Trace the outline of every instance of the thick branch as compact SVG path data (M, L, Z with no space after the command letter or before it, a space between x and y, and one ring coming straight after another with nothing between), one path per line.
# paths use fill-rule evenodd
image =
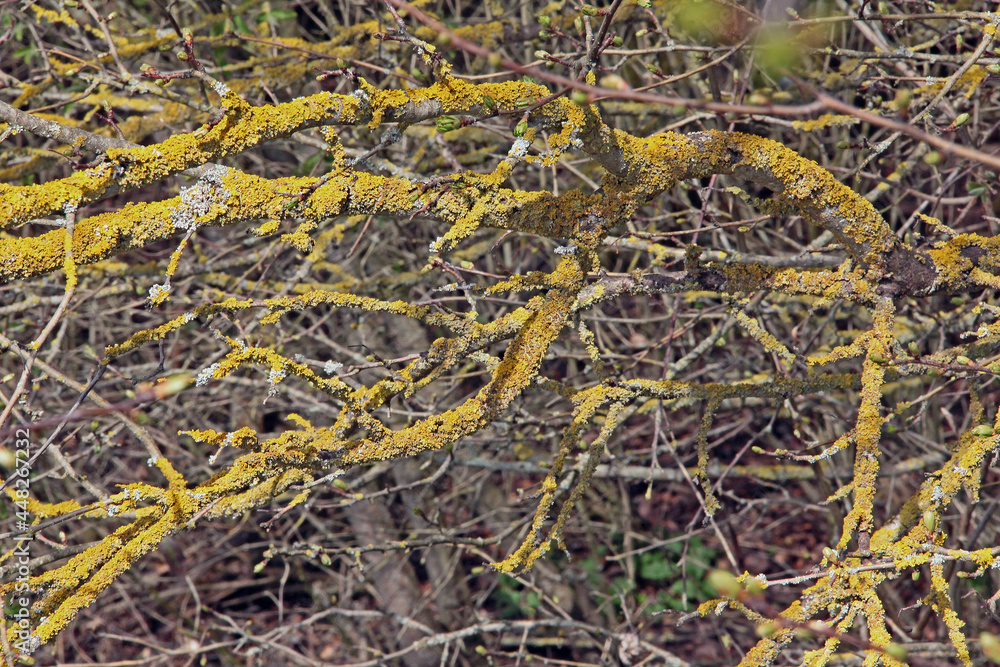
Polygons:
M834 178L828 171L777 142L757 136L734 132L711 131L686 135L666 133L647 139L640 139L621 131L602 126L593 128L585 143L585 149L609 171L626 184L643 189L648 197L653 197L681 180L723 174L732 175L765 187L812 222L828 229L862 266L876 270L881 282L880 291L889 296L927 293L936 287L936 273L932 265L898 239L869 201Z

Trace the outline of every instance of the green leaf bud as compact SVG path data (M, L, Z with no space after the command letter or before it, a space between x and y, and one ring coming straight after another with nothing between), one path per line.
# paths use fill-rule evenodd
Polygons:
M897 643L890 643L885 647L884 651L886 655L900 662L906 662L907 660L908 653L905 647Z
M628 84L622 77L616 74L609 74L602 77L599 81L599 85L604 88L615 90L623 91L628 89Z
M904 88L897 91L893 105L899 110L903 110L908 109L912 100L912 90Z
M775 633L778 629L776 624L772 622L768 622L757 626L756 630L758 635L763 638L769 637Z
M436 122L436 128L439 133L443 133L452 131L458 126L458 122L456 118L451 116L440 116Z
M923 156L923 160L925 164L932 166L939 164L943 161L943 157L941 153L937 151L930 151Z
M985 657L993 663L1000 664L1000 640L993 634L987 632L983 632L979 635L980 647Z
M715 569L707 575L706 583L721 597L736 598L743 588L737 579L735 575L728 571L720 569Z
M190 374L186 373L177 373L154 385L153 391L158 400L177 394L187 388L193 380Z

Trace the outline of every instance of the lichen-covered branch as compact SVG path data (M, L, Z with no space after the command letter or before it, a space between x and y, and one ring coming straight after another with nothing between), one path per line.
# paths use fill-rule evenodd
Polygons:
M1000 326L989 304L966 307L962 295L1000 288L1000 241L987 235L989 185L976 193L986 223L961 233L919 210L913 216L938 236L921 238L876 205L915 164L898 169L867 197L845 179L772 138L699 126L665 125L645 94L629 97L631 70L597 63L615 41L615 22L653 21L664 36L666 3L584 10L574 54L537 51L538 60L569 69L571 77L485 78L456 74L457 62L494 62L490 50L543 32L505 18L450 30L424 10L393 0L391 13L343 27L321 45L282 35L239 34L231 9L182 26L169 13L171 30L119 36L92 10L99 27L82 27L78 15L31 5L33 20L103 40L109 48L83 65L47 51L45 72L0 105L0 147L26 162L3 167L14 182L0 184L0 284L22 290L0 313L10 317L51 302L53 284L64 296L41 334L17 347L37 351L84 300L136 292L147 297L114 309L135 318L123 334L86 333L105 347L93 360L123 381L158 383L165 368L195 378L195 395L242 382L270 398L288 391L297 401L271 433L256 425L203 423L196 414L164 436L190 445L188 466L140 435L162 480L137 475L102 493L43 502L7 488L12 501L35 517L9 536L41 535L50 521L117 522L77 554L28 577L31 638L9 625L8 638L26 653L53 639L115 582L167 539L211 519L244 514L282 500L288 512L354 469L482 442L531 423L553 435L552 448L532 461L531 504L519 543L483 539L496 572L522 573L554 548L566 552L604 457L648 435L629 420L652 419L651 435L627 470L648 470L651 490L665 445L689 476L704 517L717 523L735 501L721 486L727 474L766 469L760 465L716 465L734 414L773 411L774 419L732 451L814 467L799 477L828 485L825 465L851 472L819 497L838 510L837 531L795 601L776 609L747 585L768 577L742 573L743 592L699 605L701 616L731 610L770 630L739 663L748 667L770 666L804 628L821 636L802 663L823 667L863 621L867 664L900 664L880 587L927 564L932 575L924 601L942 623L962 664L971 664L969 644L945 575L945 563L973 563L980 574L998 564L995 546L950 548L940 520L962 491L978 500L984 466L1000 447L1000 421L987 379L999 373ZM889 438L934 409L949 423L950 435L914 471L941 464L886 522L878 507ZM79 76L76 102L94 108L54 121L46 94L60 80ZM957 419L932 402L943 390L939 378L968 387L967 415ZM797 122L794 128L816 134L855 126L850 115ZM177 71L138 63L163 47L179 48ZM546 16L544 32L564 37L577 23ZM100 409L124 414L136 404L101 400ZM256 54L242 64L223 61L225 49ZM971 61L960 71L979 77L969 95L988 77ZM286 83L309 78L311 87L289 95ZM3 413L31 423L13 399ZM594 99L598 76L604 89L619 102ZM828 398L837 410L800 412ZM25 592L8 576L0 595ZM16 552L0 556L9 576ZM925 313L913 314L916 302L935 304ZM198 55L218 49L219 64Z

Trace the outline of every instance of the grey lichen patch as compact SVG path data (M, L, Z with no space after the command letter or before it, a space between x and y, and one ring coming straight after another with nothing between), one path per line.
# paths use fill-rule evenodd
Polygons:
M206 215L211 211L213 206L220 206L220 213L224 212L228 201L233 194L224 186L223 179L230 169L220 165L215 165L205 172L195 185L183 189L180 193L180 204L169 215L176 229L187 230L196 225L201 217Z

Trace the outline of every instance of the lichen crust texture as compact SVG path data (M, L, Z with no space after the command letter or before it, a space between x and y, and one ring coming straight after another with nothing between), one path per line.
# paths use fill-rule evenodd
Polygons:
M694 495L684 521L657 517L686 531L683 569L752 568L730 543L734 512L778 515L809 500L829 526L829 543L779 555L810 564L793 577L744 571L730 591L692 581L692 616L740 615L760 632L741 649L741 667L772 666L792 642L813 639L801 663L825 667L852 637L866 664L898 665L888 586L924 572L921 628L938 621L959 663L973 660L951 570L976 578L1000 566L998 548L962 545L1000 445L995 383L1000 327L990 291L1000 288L1000 240L986 237L993 183L970 183L961 204L984 213L980 231L956 230L920 211L903 225L881 197L897 196L906 174L934 160L885 167L868 196L855 190L815 144L858 128L860 116L836 112L781 123L808 134L795 147L755 134L706 128L730 125L718 94L679 104L675 120L644 104L629 68L607 75L584 57L573 77L467 75L458 65L504 62L514 20L506 15L441 33L429 2L383 6L319 44L275 32L283 11L253 0L244 7L266 39L237 29L232 6L170 32L121 33L79 23L83 14L30 5L36 21L108 44L81 66L53 50L36 81L20 82L11 111L40 107L45 150L21 139L13 120L0 127L0 153L13 145L0 190L0 285L4 285L2 350L18 363L3 383L3 414L56 432L38 486L53 497L26 498L7 487L10 503L33 516L9 535L36 539L59 552L26 577L33 640L47 645L155 550L221 522L262 521L269 543L260 570L274 558L340 558L368 576L368 553L453 547L504 574L521 575L559 552L573 557L600 532L610 545L621 537L597 520L611 478L645 521L675 480ZM363 524L355 506L400 496L419 534L396 544L298 545L296 531L324 525L316 516ZM653 19L661 64L689 57L668 35L687 32L682 6L658 0L610 10L583 5L580 44L592 44L599 17L623 11L620 27ZM970 61L959 74L912 88L923 101L955 87L967 101L989 87L990 68ZM670 566L659 549L640 547L599 567L638 569L649 587ZM470 478L502 506L471 536L463 533ZM36 406L71 392L81 398L61 424ZM556 39L577 25L548 16L565 10L553 2L534 18ZM134 60L154 58L170 47L177 62L127 73ZM626 635L616 630L600 636L629 665ZM785 487L772 508L744 491ZM57 80L75 78L74 99L49 93ZM51 527L73 521L86 527L70 540ZM570 56L535 53L548 72ZM407 478L410 458L432 472L418 481ZM539 583L545 613L560 603ZM22 582L7 577L0 594L11 597ZM298 96L288 94L288 80L309 80ZM219 61L207 67L195 57L205 49ZM225 60L242 49L253 55L237 65ZM58 346L81 340L71 360ZM247 625L240 640L265 642ZM426 26L400 28L426 14Z

